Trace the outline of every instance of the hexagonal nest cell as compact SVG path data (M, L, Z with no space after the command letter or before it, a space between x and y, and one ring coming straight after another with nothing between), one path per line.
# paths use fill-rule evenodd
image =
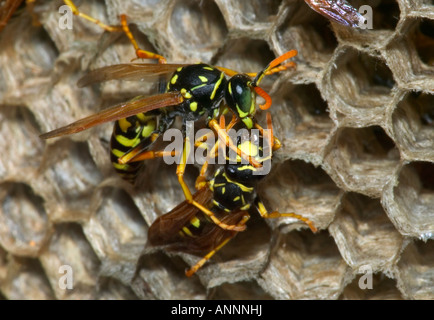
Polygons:
M245 232L241 232L190 279L184 275L184 270L197 262L199 257L152 248L147 241L148 229L154 220L184 200L174 165L165 165L161 158L146 162L134 187L114 173L109 155L111 124L101 125L79 134L46 141L38 135L140 94L151 95L159 90L159 81L114 81L78 88L77 81L88 72L100 67L129 62L137 55L124 33L110 33L84 19L58 10L65 3L60 0L36 0L33 6L18 8L0 32L0 126L2 155L0 161L0 299L380 299L434 299L434 127L434 5L428 0L404 0L350 1L355 8L368 4L372 9L372 29L351 28L332 22L315 12L302 0L272 0L76 1L80 10L109 25L119 25L119 15L124 13L140 48L161 54L173 63L194 63L200 61L244 72L258 72L277 56L294 48L296 67L265 77L261 85L272 98L271 116L275 134L283 146L273 154L271 173L258 185L258 194L269 211L294 212L310 219L319 230L315 234L302 222L293 218L262 219L259 215L252 217ZM59 277L69 266L75 272L73 289L61 287ZM189 166L185 175L187 184L193 188L198 172L197 167ZM265 112L258 110L257 119L266 128Z

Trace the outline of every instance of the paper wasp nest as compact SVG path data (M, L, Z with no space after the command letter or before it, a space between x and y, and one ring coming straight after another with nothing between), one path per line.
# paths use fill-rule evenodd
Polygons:
M128 62L136 55L124 34L107 34L93 24L74 16L72 30L59 28L61 1L36 1L35 12L42 26L33 26L31 15L24 9L11 19L0 35L0 125L2 154L0 158L0 297L12 299L134 299L434 299L434 159L434 6L430 0L386 0L353 2L354 6L371 5L373 13L373 30L354 29L333 23L312 10L301 0L128 1L108 0L77 3L82 11L100 20L117 25L119 13L126 13L134 34L143 48L163 54L171 62L205 62L245 72L257 72L276 56L297 48L297 68L268 78L262 83L273 99L271 110L276 134L284 145L275 155L272 172L258 189L269 209L302 214L314 221L320 232L314 234L303 225L290 218L268 221L256 219L191 279L184 276L184 269L198 258L185 255L170 255L160 250L143 250L147 241L147 230L156 217L168 211L184 199L175 174L175 168L157 160L148 163L138 188L132 188L115 175L108 156L108 143L112 129L110 124L46 143L37 136L133 96L155 92L156 83L115 81L84 88L77 88L77 80L90 70L102 66ZM61 266L69 266L74 273L73 290L63 289L59 284ZM194 181L197 170L192 167L187 173L188 183ZM370 271L372 275L372 289L366 288Z

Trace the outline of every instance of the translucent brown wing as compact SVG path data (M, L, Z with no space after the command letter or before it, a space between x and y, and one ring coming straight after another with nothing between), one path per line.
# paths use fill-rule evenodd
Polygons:
M176 242L169 247L169 250L178 251L200 256L203 256L219 246L223 241L229 238L233 238L238 232L236 231L226 230L211 222L209 222L200 235L193 238L184 237L182 241ZM222 222L230 225L234 225L239 223L243 217L243 216L249 214L245 211L234 211L226 214L221 220Z
M148 239L151 245L156 246L166 246L166 250L188 253L201 256L214 249L226 239L235 236L237 232L223 229L208 219L203 218L204 214L196 207L184 201L171 211L156 219L149 229L148 234ZM181 236L180 231L185 226L190 227L190 221L193 217L197 217L201 222L202 227L200 233L193 236ZM221 221L227 224L238 224L245 214L249 214L245 211L237 211L229 213L224 213ZM212 199L212 192L206 187L196 192L193 196L194 200L204 205Z
M172 73L177 69L189 65L187 64L136 64L132 63L130 64L122 64L112 65L93 70L79 80L77 86L82 87L92 84L112 80L118 80L141 81Z
M0 1L0 32L5 27L8 21L23 1L24 0L6 0L4 1Z
M149 229L148 234L148 239L151 245L157 246L162 245L167 245L180 240L179 232L184 226L188 225L191 219L199 213L202 212L198 208L190 204L186 201L183 201L171 211L161 216L155 220ZM213 195L209 188L205 187L200 189L193 195L193 199L199 203L204 205L210 201Z
M179 92L175 91L152 96L139 96L127 102L119 104L77 121L68 125L40 135L41 139L47 139L76 133L104 123L114 121L134 115L139 113L143 113L160 108L179 105L183 100L182 96Z

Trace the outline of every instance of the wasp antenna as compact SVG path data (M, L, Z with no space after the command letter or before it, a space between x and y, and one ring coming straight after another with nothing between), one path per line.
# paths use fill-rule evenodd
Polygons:
M276 58L267 65L262 71L258 73L252 83L253 86L258 86L261 81L265 75L270 74L271 74L282 71L286 69L291 66L292 66L296 65L293 63L289 63L283 68L278 68L275 72L267 73L278 66L286 60L290 59L298 54L297 50L291 50Z

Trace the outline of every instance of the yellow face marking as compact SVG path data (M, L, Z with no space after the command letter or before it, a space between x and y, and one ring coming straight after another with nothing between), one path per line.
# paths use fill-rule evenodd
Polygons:
M201 81L204 82L208 82L208 78L207 78L204 76L198 76Z
M173 86L175 84L178 78L178 75L176 74L171 78L170 82Z
M190 105L190 110L194 112L196 111L198 106L197 102L191 102Z
M187 235L192 237L193 235L187 227L183 227L182 230L186 235L187 233Z
M235 202L239 200L240 200L240 196L238 196L234 198L233 201Z
M199 228L200 226L200 221L197 217L193 217L190 221L190 222L195 228Z
M247 112L245 112L240 109L238 104L236 104L236 108L239 116L240 118L244 118L248 116L249 113Z
M128 128L131 127L132 124L125 118L123 118L119 120L118 121L119 126L123 132L127 132Z
M175 70L178 72L180 72L183 68L184 67L180 67Z
M250 113L252 116L255 112L256 108L256 96L254 91L252 89L251 98L251 102Z
M219 80L215 83L213 91L210 97L211 100L213 100L215 96L217 89L221 84L222 81L224 77L224 73L222 72L221 72Z
M206 70L212 71L215 70L211 67L206 66L202 68Z
M251 118L247 117L246 117L242 119L243 123L246 125L247 129L252 129L253 127L253 122Z

